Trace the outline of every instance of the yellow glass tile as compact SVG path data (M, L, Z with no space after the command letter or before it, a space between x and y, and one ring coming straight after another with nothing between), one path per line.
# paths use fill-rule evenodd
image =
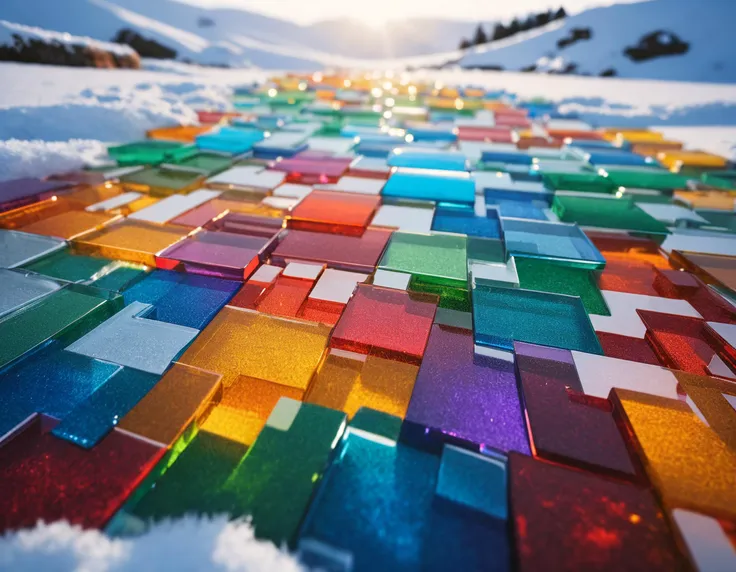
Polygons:
M198 135L205 133L211 130L211 126L176 126L154 129L147 132L148 139L188 142L193 142Z
M736 195L726 191L676 191L673 196L693 209L709 209L733 211L736 204Z
M711 428L732 451L736 454L736 409L729 403L724 395L736 397L736 383L722 379L708 376L701 376L680 371L672 371L682 387L705 418Z
M331 352L323 362L309 389L305 401L344 411L351 419L362 406L403 418L407 410L419 367L411 364L389 360L369 354L365 360L348 358Z
M123 187L116 183L108 182L101 185L91 186L83 185L72 191L64 195L65 199L77 201L86 207L119 195L124 192Z
M163 225L152 224L126 219L92 233L88 234L74 240L72 244L75 251L79 253L101 256L108 258L155 266L155 255L187 235L191 229L183 227L171 227Z
M662 140L662 141L639 143L632 145L630 150L635 153L645 156L655 156L660 152L670 150L679 150L683 148L683 143L678 141Z
M480 88L467 88L466 87L465 92L466 97L479 98L483 98L485 95L485 90Z
M331 327L321 324L292 319L279 318L244 309L225 306L178 361L222 374L225 387L231 386L240 376L244 376L291 387L305 391L319 364L331 331Z
M303 398L304 390L286 385L275 383L252 377L241 376L225 389L222 405L249 412L261 418L265 421L281 397L287 397L299 401Z
M691 151L672 150L661 152L657 154L657 159L665 166L674 172L679 172L683 167L687 168L718 169L725 168L728 162L724 157L703 151Z
M101 230L104 226L121 218L120 216L97 212L82 211L67 211L19 228L24 232L56 237L70 240L95 230Z
M617 412L628 426L640 458L649 477L668 509L685 508L724 518L736 518L736 456L718 436L714 431L702 422L685 402L616 388L612 391L611 398Z
M79 201L69 199L65 197L60 198L55 196L51 198L37 202L33 204L10 210L0 214L0 228L17 230L32 224L71 210L83 210L86 205Z
M644 129L626 129L610 128L605 129L601 132L605 139L622 143L626 141L632 144L641 143L649 143L661 141L665 139L663 133Z
M438 95L444 98L456 98L460 97L460 91L456 88L448 87L444 87L439 90Z
M230 407L220 404L212 409L205 421L201 425L200 430L220 436L249 446L254 443L265 423L264 419L250 412Z
M163 445L169 448L190 425L203 417L222 397L221 375L181 364L175 363L144 398L129 412L123 418L117 427Z

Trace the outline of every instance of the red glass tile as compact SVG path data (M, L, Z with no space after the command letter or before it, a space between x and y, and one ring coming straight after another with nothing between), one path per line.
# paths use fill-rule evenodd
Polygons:
M514 143L514 138L513 133L511 129L507 127L500 128L484 127L460 126L458 129L458 140L463 141L479 141L499 143Z
M318 322L330 325L335 325L341 317L346 305L334 302L312 299L308 299L299 312L298 317L309 321Z
M685 271L657 269L654 286L661 296L687 300L701 315L707 321L726 323L734 323L736 319L736 313L730 304L710 290L699 278Z
M331 347L367 354L372 350L383 357L413 361L419 361L424 353L439 299L437 296L382 288L370 285L360 284L347 305L333 333L330 343Z
M293 209L291 216L286 220L289 228L355 235L360 235L364 232L380 203L380 197L376 196L328 191L314 190Z
M517 349L516 356L517 370L526 407L530 436L535 455L567 464L576 464L583 468L607 472L629 479L637 478L637 470L628 450L623 436L614 419L610 403L604 399L586 397L579 393L580 383L574 363L569 363L526 354Z
M709 343L705 321L697 318L678 316L642 310L637 311L647 329L646 338L654 350L663 366L699 375L709 375L708 366L717 352Z
M393 231L388 229L368 227L361 237L349 236L289 229L272 254L272 261L283 266L289 261L308 261L325 263L328 267L338 269L369 273L374 271L380 257Z
M603 254L606 259L606 267L599 276L598 283L600 289L604 290L652 296L662 296L654 286L656 276L655 267L648 262L631 259L622 259Z
M594 474L567 468L511 452L508 467L510 515L515 543L517 568L521 572L538 572L546 570L577 572L585 570L600 572L670 572L690 569L677 550L668 526L651 491L628 483L611 480Z
M233 112L211 111L198 111L198 121L203 124L214 124L222 122L224 120L239 116L241 114Z
M560 148L563 142L559 139L555 139L543 137L522 137L517 142L517 148L521 150L526 150L531 147L552 148Z
M656 355L649 343L644 339L635 338L606 332L596 332L597 336L606 356L614 358L625 359L631 361L654 365L661 365Z
M602 140L604 139L602 135L594 131L575 130L565 129L548 129L547 131L550 136L555 138L564 139L593 140Z
M309 157L294 157L281 160L274 164L271 169L287 173L286 181L291 183L310 184L325 184L336 183L349 167L352 159L348 158L337 158L325 157L321 158Z
M494 114L495 122L496 126L500 127L504 126L518 128L526 128L531 127L531 121L523 115L515 113L510 113L506 111L501 112L497 111Z
M314 284L313 281L304 279L280 276L262 298L255 303L255 309L263 313L285 317L296 317L297 313L309 294Z
M52 435L50 431L57 422L43 416L36 416L21 432L0 447L0 480L2 487L0 498L0 532L8 530L34 526L39 519L49 522L63 519L86 527L103 527L164 453L164 449L115 429L92 449L84 449Z
M264 295L269 285L266 285L249 281L238 292L230 301L227 305L250 309L255 309L257 301Z

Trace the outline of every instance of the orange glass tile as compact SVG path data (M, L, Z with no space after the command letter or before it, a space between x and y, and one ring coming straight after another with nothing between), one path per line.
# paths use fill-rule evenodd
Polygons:
M119 195L124 192L122 185L111 182L105 182L104 184L91 186L85 185L81 185L72 190L64 195L65 199L77 201L87 206L112 198Z
M243 410L225 406L221 404L213 408L206 419L201 425L200 430L205 431L248 446L254 443L265 423L265 420L254 414Z
M329 191L314 190L308 195L295 207L287 221L288 227L297 229L356 235L361 235L369 223L380 203L380 197L376 196Z
M340 303L311 299L307 299L306 303L302 307L297 316L306 320L332 325L335 325L338 321L344 310L346 305Z
M328 340L331 328L324 325L299 320L278 318L243 309L226 306L220 311L179 360L179 362L222 374L225 387L232 385L240 376L244 376L305 390L320 361Z
M273 285L262 298L255 305L255 309L263 313L276 316L289 317L296 317L299 310L307 298L314 284L312 280L307 280L285 276L279 276Z
M660 250L658 245L652 240L624 235L593 231L586 231L586 234L603 255L607 262L611 260L616 260L624 262L633 261L640 263L646 263L657 268L669 269L670 265L667 259Z
M736 383L711 376L700 376L675 370L674 374L681 386L706 420L711 428L736 455L736 408L726 399L726 395L736 400Z
M199 419L220 400L222 391L221 375L180 364L176 362L141 401L123 417L117 427L165 446L170 447L184 431L188 427Z
M621 142L626 141L633 144L638 143L656 142L664 140L664 136L662 133L645 129L628 129L608 128L601 131L604 138L608 140Z
M683 268L701 278L705 283L723 286L733 291L736 291L736 257L684 252L673 250L670 254L670 261L675 268Z
M99 230L121 217L117 215L113 215L102 212L89 212L81 210L79 211L68 211L19 228L24 232L56 237L70 240L95 230Z
M190 230L186 228L144 223L126 219L106 227L99 231L85 235L74 240L72 244L75 251L81 253L155 266L155 255L187 235Z
M261 216L280 216L282 211L267 206L258 201L231 200L221 196L205 203L170 221L171 224L193 227L199 227L229 212L253 214L257 214Z
M616 388L612 391L611 396L615 411L626 425L633 439L635 448L646 472L667 509L684 508L727 519L736 518L736 456L711 428L705 425L685 402Z
M157 139L173 141L190 142L194 142L196 136L210 131L212 127L208 125L203 126L178 126L161 128L150 130L146 134L149 139Z
M225 389L222 405L251 413L265 422L275 406L281 397L286 397L297 400L302 400L304 393L304 389L279 384L248 376L240 376L234 383Z
M371 354L361 359L353 359L331 351L322 364L312 383L304 401L321 405L328 408L342 410L351 419L361 407L366 407L398 417L404 418L407 410L419 367L411 364L385 359Z
M70 199L67 197L54 197L37 202L33 204L10 210L0 214L0 228L20 230L22 228L55 216L61 214L74 210L84 210L86 205L81 201Z
M673 197L693 209L708 209L721 210L733 212L736 206L736 193L718 190L710 190L706 191L676 191Z
M727 159L721 156L702 151L667 150L657 154L657 160L673 172L678 172L683 168L717 169L725 168L728 163Z
M630 147L631 152L646 156L655 156L660 152L670 150L680 150L683 146L683 142L675 141L662 140L662 141L653 142L637 143Z

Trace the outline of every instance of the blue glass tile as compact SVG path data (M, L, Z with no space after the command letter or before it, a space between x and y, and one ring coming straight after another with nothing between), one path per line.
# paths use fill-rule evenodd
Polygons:
M497 239L502 237L500 218L497 211L489 208L487 217L482 217L476 216L473 210L466 211L459 209L455 209L439 206L436 210L432 225L432 230L435 231L465 234L469 236Z
M482 455L446 444L443 448L437 486L437 494L443 498L500 519L506 520L508 513L506 463L506 457L500 454L491 455Z
M490 202L486 202L489 212L496 209L502 217L508 217L533 220L545 221L549 220L545 214L543 209L531 202L512 200L497 199Z
M602 150L611 150L622 149L627 150L631 145L627 142L623 141L621 146L614 145L612 142L605 140L570 139L566 146L572 150L582 150L586 152Z
M468 171L468 161L466 156L461 153L449 151L436 151L424 149L414 149L406 146L404 147L395 148L388 158L388 165L392 167L420 168L425 169L434 169L454 171Z
M525 342L602 355L603 352L587 313L579 297L545 293L517 288L512 289L494 286L491 282L477 278L472 292L474 337L477 344L512 352L514 341Z
M640 155L623 150L597 150L593 151L588 151L585 155L586 160L594 165L615 165L638 166L659 166L658 162L652 158Z
M455 142L457 139L457 135L451 128L440 128L432 126L421 127L415 126L407 127L407 133L412 136L413 142L428 141Z
M264 136L263 131L256 129L241 129L237 128L221 127L217 132L200 135L196 137L196 145L199 149L224 152L238 155L250 151L257 142L263 140Z
M595 246L580 228L574 224L569 224L501 217L501 223L508 253L514 255L553 260L576 267L592 269L602 269L605 265L605 259Z
M413 170L405 170L401 169L391 175L383 189L382 194L386 197L442 201L475 204L475 181L469 176L455 175L454 172L443 171Z
M30 355L5 372L0 378L0 437L5 434L34 413L43 413L56 418L62 418L103 384L123 369L120 366L64 351L60 342L52 342L40 350Z
M85 400L79 403L52 431L54 435L88 449L93 447L112 430L123 417L153 388L160 378L160 376L129 368L124 368L98 388Z
M202 330L242 286L240 282L205 276L157 270L124 292L125 305L135 301L153 305L156 309L155 319L174 324Z
M504 151L492 150L490 151L483 151L481 159L484 163L499 163L504 164L527 165L531 166L533 161L532 156L527 153L522 152Z

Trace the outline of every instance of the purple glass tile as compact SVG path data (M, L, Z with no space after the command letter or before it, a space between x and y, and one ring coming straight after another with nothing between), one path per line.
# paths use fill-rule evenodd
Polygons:
M0 212L6 211L49 198L59 191L72 186L72 183L65 181L45 181L34 178L23 178L8 181L0 182Z
M208 230L262 237L273 238L282 230L282 219L235 212L230 212L220 218L208 222L204 227Z
M402 439L425 448L438 449L444 441L479 450L490 448L503 452L514 451L530 455L530 449L519 397L514 363L475 354L472 331L436 324L433 325L402 430Z
M175 244L157 256L157 266L168 270L181 269L194 273L236 279L246 279L257 267L272 241L268 238L221 232L201 231Z
M562 363L575 364L570 350L515 341L514 344L514 351L517 356L524 356L559 362Z

